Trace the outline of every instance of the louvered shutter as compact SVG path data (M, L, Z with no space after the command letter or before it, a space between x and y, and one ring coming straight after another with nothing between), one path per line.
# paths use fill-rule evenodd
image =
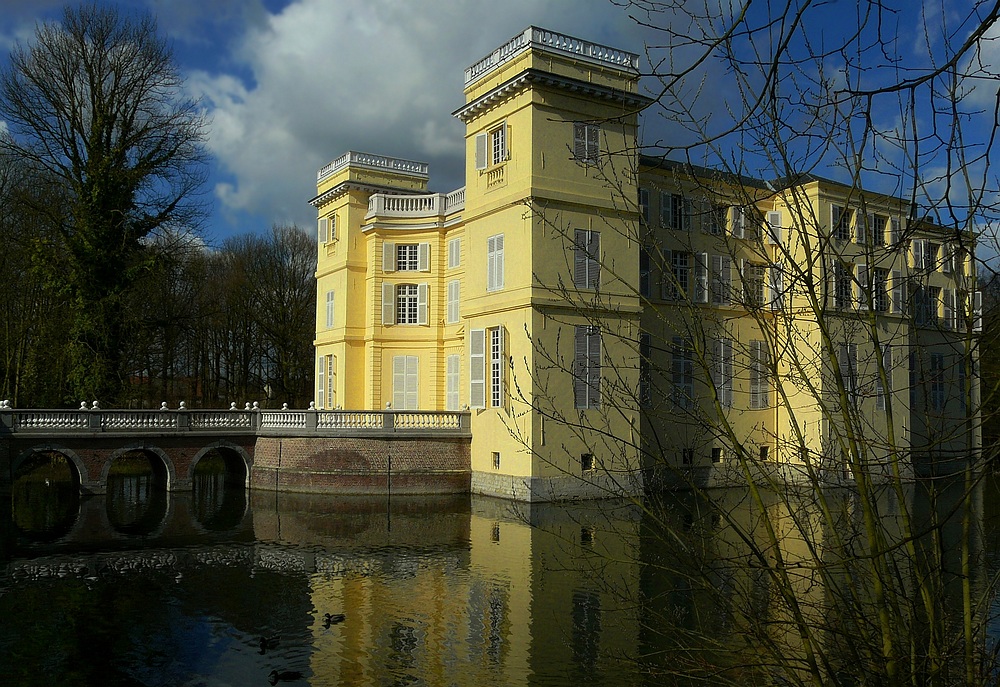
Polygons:
M475 162L477 170L481 170L486 169L487 165L488 144L487 140L487 136L484 132L476 135L475 140Z
M382 325L388 325L395 324L395 289L393 284L384 282L382 285Z
M905 301L904 286L901 271L895 270L892 273L892 310L893 314L903 314L905 310Z
M396 247L394 242L383 242L383 256L382 264L384 272L391 272L395 271L396 265Z
M782 245L783 241L782 214L780 211L772 211L767 214L768 222L768 233L769 243L773 245Z
M485 361L486 333L485 329L471 329L469 337L470 353L469 357L470 365L470 407L480 409L485 408L486 402Z
M575 331L575 339L573 371L574 389L574 404L576 409L583 409L588 407L587 398L588 389L587 378L587 367L588 345L587 326L576 326Z
M709 299L709 284L708 265L709 257L708 253L697 253L695 261L695 275L696 279L695 292L695 302L700 303L708 303Z
M856 265L856 299L859 309L866 310L868 309L869 296L871 289L868 277L868 266L864 263L860 263Z
M406 356L393 356L393 397L392 406L394 410L404 410L406 407Z
M421 283L417 285L417 325L428 325L428 302L429 288L427 283Z
M328 218L320 218L318 221L318 243L326 243L328 240Z
M430 271L430 244L426 242L418 243L418 271L426 272Z

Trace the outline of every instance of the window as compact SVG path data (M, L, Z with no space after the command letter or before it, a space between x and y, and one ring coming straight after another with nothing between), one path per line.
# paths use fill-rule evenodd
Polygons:
M505 331L503 327L495 327L487 330L489 338L489 373L490 395L490 406L496 408L505 407L506 385L506 362L507 358L505 350Z
M890 223L890 234L889 239L892 248L898 248L902 238L901 227L901 220L898 218L891 218Z
M461 262L461 238L456 238L448 241L447 245L448 257L447 268L451 269L459 267Z
M856 279L855 285L856 297L856 301L859 309L865 310L869 308L872 293L871 284L868 279L869 275L867 263L859 263L855 265Z
M712 303L718 305L731 303L732 295L732 259L728 256L712 255Z
M927 242L925 256L925 267L929 270L935 270L938 266L938 257L940 249L940 245L932 242Z
M911 249L913 265L913 268L917 270L923 270L927 268L927 242L923 239L913 239L911 243Z
M499 234L487 238L487 291L495 291L504 289L504 234Z
M768 460L769 454L769 445L761 445L759 448L759 457L762 462Z
M317 409L330 409L336 407L336 356L332 355L319 356L317 360L316 391L316 405Z
M884 372L886 383L884 386L880 371L877 371L876 380L876 409L882 411L886 411L888 404L888 394L892 392L892 358L891 347L888 345L881 345L882 356L881 357L881 367Z
M936 324L937 320L938 301L940 298L940 288L934 287L925 287L918 285L914 285L911 290L911 294L913 309L914 322L918 325L931 325Z
M446 356L446 409L453 411L459 410L460 361L460 355L454 354Z
M944 356L942 353L931 353L930 358L931 388L931 406L934 411L940 412L944 410L945 402Z
M746 220L747 214L745 208L738 206L732 206L730 209L730 233L735 238L745 238L746 234Z
M691 257L689 253L674 250L671 254L671 270L668 278L661 286L661 297L668 300L678 300L686 298L691 292L690 287Z
M733 341L728 339L718 339L714 341L713 360L713 372L717 398L722 407L730 409L733 405L733 386L734 368Z
M392 407L396 410L416 410L418 406L418 360L417 356L402 355L393 357L393 398Z
M720 204L713 203L708 206L707 216L703 225L707 233L714 235L723 235L726 224L726 220L728 212L728 207Z
M692 408L694 399L694 356L691 342L681 337L673 337L671 352L671 367L673 394L673 401L679 408Z
M662 227L679 230L690 231L691 209L691 201L680 194L661 192L660 197L660 222Z
M723 449L720 447L712 447L711 454L711 459L712 463L718 463L722 461L723 455Z
M837 261L834 266L835 294L835 307L840 308L849 308L852 304L852 296L853 266Z
M492 452L492 465L494 470L499 470L501 465L501 456L500 452ZM496 541L499 541L499 528L497 525L497 532Z
M575 407L579 409L596 408L600 407L601 359L601 344L600 331L598 327L589 325L583 325L575 327L574 383L574 391Z
M955 289L943 289L943 328L954 331L958 329L958 320L957 293Z
M383 271L388 272L397 271L430 271L430 244L425 242L417 244L396 244L392 242L383 242Z
M326 292L325 313L325 325L327 329L334 327L334 304L335 302L333 289Z
M831 232L834 239L845 241L849 241L851 237L851 223L853 211L844 207L835 205L831 207Z
M889 310L890 302L888 286L889 270L881 268L874 268L873 299L873 303L874 307L877 312L886 312Z
M770 304L771 310L779 310L783 308L785 299L784 272L781 265L770 265L768 269L769 273L769 281L768 286L769 292L768 296Z
M585 453L580 455L581 471L584 472L588 472L596 470L596 462L592 453Z
M871 214L870 232L872 237L872 243L877 246L885 246L885 232L888 221L888 217L880 214Z
M699 253L694 256L695 260L695 272L694 295L693 301L697 303L708 303L708 267L709 257L707 253Z
M460 294L461 280L450 280L447 285L447 296L446 323L451 324L459 322L460 316Z
M850 402L854 404L857 400L857 344L850 343L838 345L837 356L837 361L840 371L840 376L844 391L847 395Z
M766 342L761 340L751 340L750 345L750 409L761 409L769 407L769 354Z
M597 162L599 153L599 134L600 130L598 125L592 123L574 122L574 158L578 161L588 164L592 164Z
M490 152L490 161L491 165L496 165L507 160L506 123L494 129L489 132Z
M901 271L895 270L892 273L892 289L891 304L893 314L905 314L905 285L903 280Z
M638 209L642 220L648 224L649 220L649 202L650 198L648 189L644 188L638 188Z
M752 310L763 306L765 302L765 278L766 266L761 264L751 263L744 262L743 277L744 306Z
M683 448L681 451L683 465L692 465L694 461L694 449L690 448Z
M427 283L415 284L401 284L395 285L388 282L383 282L382 289L382 325L401 324L409 324L426 325L428 321L428 287Z
M576 229L575 233L574 250L574 285L579 289L599 289L600 265L600 232L589 230Z

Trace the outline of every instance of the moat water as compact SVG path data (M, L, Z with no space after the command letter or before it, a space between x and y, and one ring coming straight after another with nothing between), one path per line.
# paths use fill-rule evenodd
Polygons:
M744 489L716 493L731 516L700 510L689 495L673 496L648 508L614 502L526 507L481 497L342 497L247 491L218 474L200 476L192 493L166 493L147 475L120 475L110 481L108 494L79 499L70 485L42 479L18 485L0 523L0 673L9 685L241 686L279 683L295 685L611 685L678 684L663 677L676 657L698 651L700 664L724 663L724 648L747 643L713 590L748 599L767 615L773 590L761 575L734 573L725 566L746 556L719 554L739 541L728 533L755 510ZM989 509L1000 500L995 482L984 483L975 535L977 589L987 589L1000 551L1000 520ZM947 507L946 499L925 503L916 489L915 511Z

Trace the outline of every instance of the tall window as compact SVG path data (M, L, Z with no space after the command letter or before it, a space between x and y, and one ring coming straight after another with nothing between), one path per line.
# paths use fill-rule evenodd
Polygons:
M504 234L499 234L487 238L487 291L503 290L504 286Z
M599 125L591 123L574 122L574 156L577 161L584 162L588 164L592 164L597 162L599 153Z
M765 302L765 278L766 266L762 264L752 263L745 263L743 275L743 285L745 305L748 308L758 308L763 306Z
M673 337L671 351L671 378L673 390L673 401L679 408L692 408L694 399L694 356L691 342L681 337Z
M713 370L717 396L720 405L724 407L729 408L733 406L733 388L734 366L733 341L729 339L722 338L714 341Z
M852 304L853 266L837 261L834 266L835 294L835 306L838 308L850 308Z
M589 230L576 229L574 239L574 285L579 289L599 289L600 267L600 232Z
M416 410L418 406L418 356L393 356L393 398L392 407L396 410Z
M327 329L334 327L334 306L335 302L333 289L326 292L325 311L325 325Z
M419 252L417 244L397 244L396 249L397 253L396 268L399 271L416 271L418 267L418 254Z
M391 242L383 242L383 271L388 272L397 271L430 271L430 244L426 242L415 244L398 244Z
M766 342L761 340L751 340L750 345L750 409L761 409L769 407L770 378L769 373L769 354Z
M417 324L418 300L418 288L416 284L401 284L396 286L396 324Z
M849 241L851 237L851 222L853 214L853 210L840 206L831 206L831 229L832 237L838 240Z
M648 224L649 220L649 203L650 201L649 190L645 188L638 188L638 208L641 220Z
M662 297L666 299L681 300L691 295L691 254L680 251L674 251L671 255L671 273L668 281L663 284Z
M651 274L650 263L650 256L647 248L640 246L639 253L639 289L640 295L648 297L651 295L651 289L650 278Z
M446 356L446 409L455 411L459 410L460 362L460 355L454 354Z
M885 232L888 221L888 217L880 214L872 214L871 217L872 217L870 229L872 237L872 242L877 246L881 246L885 245Z
M321 409L325 407L326 401L326 357L321 355L317 357L316 388L316 406Z
M874 268L873 277L874 275L873 287L874 291L873 303L876 311L881 312L887 312L890 306L890 302L888 282L889 276L889 270L882 268Z
M499 164L507 159L506 123L489 132L490 150L490 160L492 165Z
M600 408L601 359L601 341L599 328L595 326L584 325L575 327L574 386L575 407L579 409L594 408Z
M679 230L690 231L691 224L692 206L690 200L679 194L660 192L660 222L662 227Z
M649 333L640 333L639 342L639 368L638 401L640 406L647 407L651 405L652 398L651 379L651 338Z
M487 330L489 338L489 371L490 393L490 406L496 408L505 407L506 384L505 365L506 360L505 347L505 331L503 327L496 327Z

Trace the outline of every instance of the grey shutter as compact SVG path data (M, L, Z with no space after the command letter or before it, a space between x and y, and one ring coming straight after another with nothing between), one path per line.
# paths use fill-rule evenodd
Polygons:
M421 283L417 285L417 325L428 325L428 301L429 289L427 283Z
M430 244L426 242L418 243L418 271L426 272L430 271Z
M472 329L469 336L470 354L470 407L480 409L485 408L486 387L485 380L485 359L486 337L485 329Z
M395 271L396 265L396 247L394 242L382 242L383 255L382 266L384 272L390 272Z
M486 133L481 133L476 135L475 140L475 164L477 170L482 170L487 168L487 154L488 146Z

